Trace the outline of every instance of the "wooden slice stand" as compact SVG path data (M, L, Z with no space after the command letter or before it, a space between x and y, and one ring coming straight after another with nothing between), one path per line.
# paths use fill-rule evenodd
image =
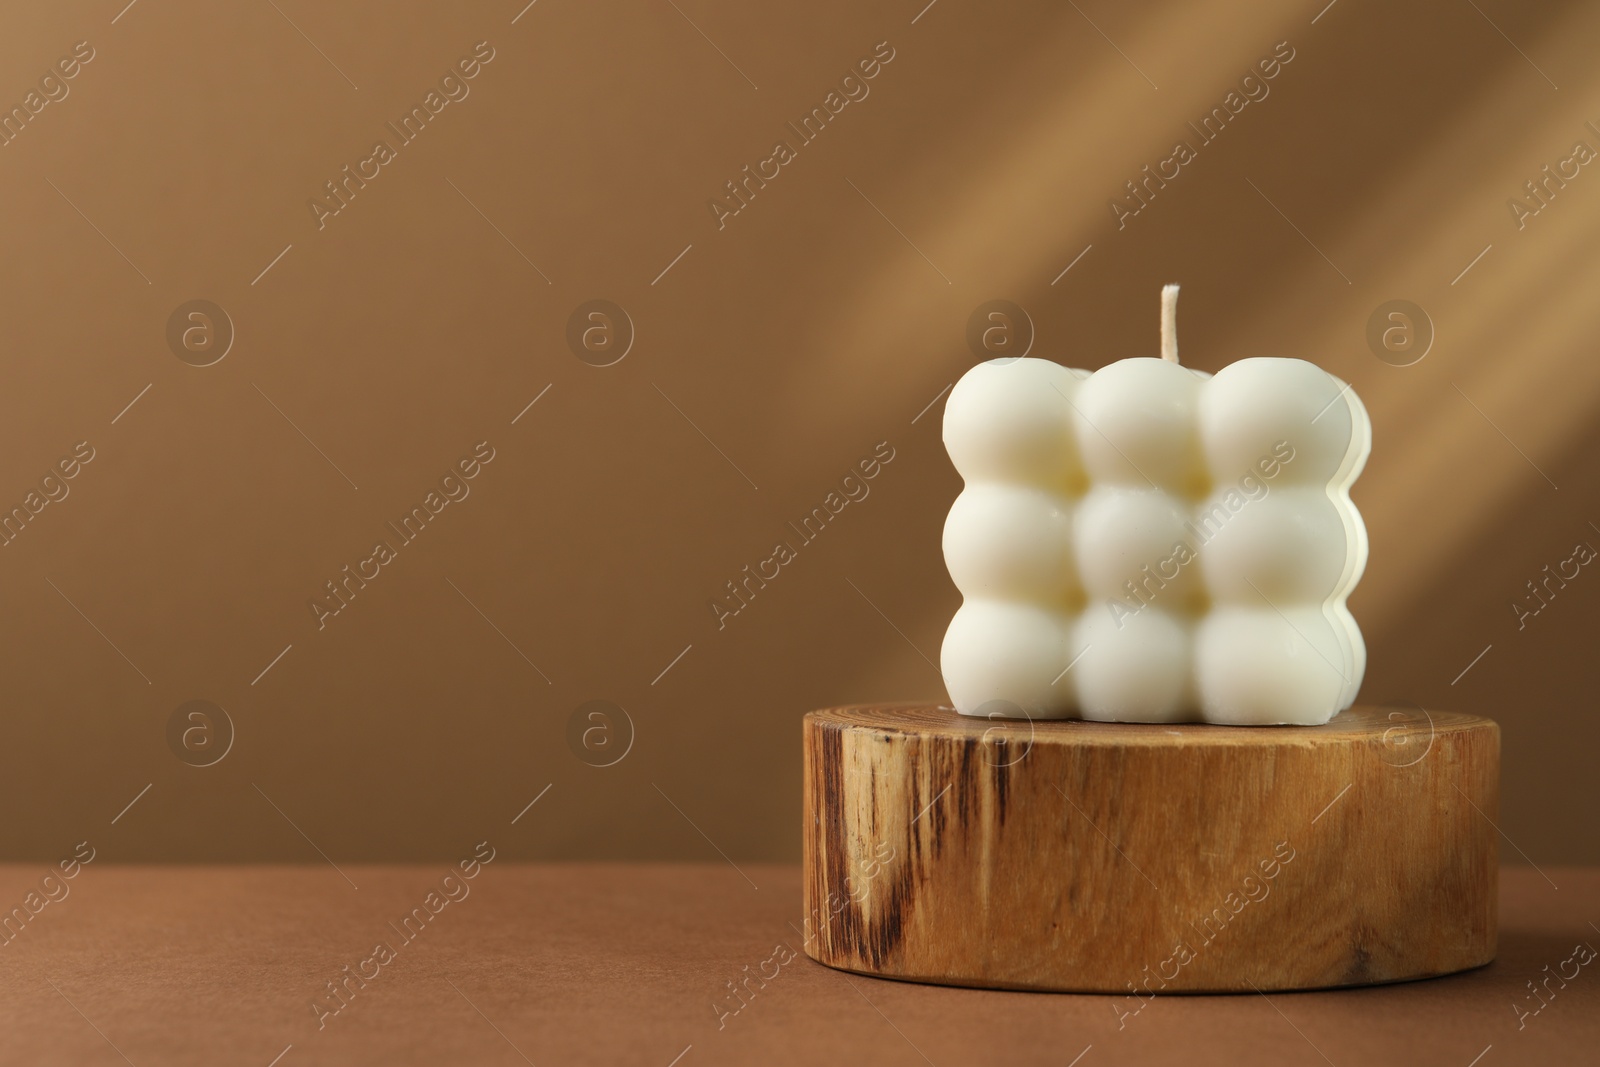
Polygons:
M1248 992L1364 985L1440 975L1487 964L1496 951L1499 728L1489 719L1417 708L1353 708L1320 727L1233 727L981 719L926 705L840 707L809 713L804 721L804 936L807 954L826 965L881 977L980 987L1149 995L1160 992Z

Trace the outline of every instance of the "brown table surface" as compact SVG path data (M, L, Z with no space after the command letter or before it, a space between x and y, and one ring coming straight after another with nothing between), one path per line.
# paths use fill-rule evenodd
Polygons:
M882 981L829 970L800 953L799 870L795 866L517 865L490 863L407 944L389 923L423 904L447 866L180 867L87 866L0 951L0 1062L6 1065L311 1064L679 1064L1055 1064L1404 1064L1409 1065L1600 1064L1600 959L1579 969L1538 1013L1520 1019L1513 1006L1537 1007L1525 983L1556 973L1580 942L1600 946L1600 869L1508 869L1502 874L1500 956L1486 969L1434 980L1339 992L1158 998L1120 1024L1117 1012L1138 1004L1108 997L981 991ZM313 999L382 941L395 956L320 1029ZM712 1004L729 996L727 983L758 971L781 944L798 953L738 1013L720 1020ZM47 868L0 866L0 907L21 906Z

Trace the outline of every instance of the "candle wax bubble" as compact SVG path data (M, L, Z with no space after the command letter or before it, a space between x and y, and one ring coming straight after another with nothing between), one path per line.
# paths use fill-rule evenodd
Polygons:
M1207 485L1202 454L1199 447L1197 411L1200 389L1207 377L1178 364L1156 358L1133 358L1115 362L1098 371L1082 384L1073 400L1078 443L1089 478L1095 483L1163 489L1185 495L1198 495Z
M1366 416L1346 384L1309 362L1295 359L1251 358L1228 365L1208 382L1199 403L1199 429L1207 464L1219 480L1236 479L1249 472L1278 467L1274 478L1306 485L1352 480L1359 470L1347 471L1355 451L1364 459L1371 436L1364 440L1358 425Z
M1075 642L1084 654L1070 671L1082 718L1103 721L1171 722L1195 720L1188 692L1188 681L1191 671L1190 622L1153 606L1148 606L1128 615L1092 608L1084 614L1075 629Z
M1195 636L1195 677L1200 700L1207 709L1207 722L1237 725L1263 725L1287 723L1314 725L1327 721L1340 706L1347 679L1337 665L1346 654L1332 621L1317 607L1291 606L1280 614L1243 608L1218 608L1199 622Z
M1081 469L1072 432L1070 399L1080 384L1080 376L1055 363L1039 358L996 359L973 367L955 385L945 406L944 435L948 453L959 474L967 481L1001 481L1064 488L1082 481Z
M1073 541L1071 504L1058 494L1025 486L992 483L974 485L960 495L946 518L943 541L944 555L951 578L963 595L990 596L1066 607L1079 587L1068 547Z
M1068 714L1071 702L1069 685L1055 683L1067 665L1068 628L1060 614L1048 610L1002 600L968 599L958 610L947 632L941 652L941 669L955 707L974 713L980 706L1004 707L991 702L1011 702L1025 715L1036 718L1058 718Z

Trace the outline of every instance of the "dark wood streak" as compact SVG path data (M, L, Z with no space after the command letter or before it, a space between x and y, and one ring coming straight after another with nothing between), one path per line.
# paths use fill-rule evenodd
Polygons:
M913 839L878 870L876 877L867 882L862 871L852 869L847 831L837 799L830 795L823 801L826 814L821 825L807 826L812 853L822 861L812 866L816 879L808 884L807 914L818 917L817 934L822 946L822 958L854 957L863 965L879 967L892 955L904 935L905 919L911 909L916 876L916 858L921 848L919 827L912 826ZM808 734L807 777L828 791L844 779L845 731L832 723ZM871 903L872 918L851 895L853 889ZM872 778L873 808L876 812L876 777ZM836 912L831 901L843 902ZM913 810L906 815L907 821L917 813Z
M874 837L878 834L878 812L879 808L878 797L878 782L877 767L872 766L869 777L869 795L870 799L869 824Z
M1360 984L1372 981L1371 966L1371 954L1364 942L1371 932L1364 929L1357 931L1357 937L1352 947L1353 958L1349 967L1344 976L1344 981L1349 984Z
M907 827L907 839L870 882L852 864L849 835L841 802L850 727L839 723L818 723L808 729L808 789L818 789L824 816L820 824L807 825L812 854L822 861L813 865L814 881L808 885L807 914L817 918L817 934L830 963L844 958L863 968L878 969L893 956L911 922L924 859L936 863L949 848L966 849L970 826L982 820L987 802L992 802L998 821L1004 823L1009 797L1009 769L1004 761L995 762L982 736L972 736L959 746L930 748L914 737L878 735L877 743L914 746L907 783L909 800L901 815ZM879 833L880 780L874 768L869 775L869 823L875 836ZM866 905L851 898L852 891L863 896ZM845 902L836 913L829 900Z
M1010 753L1008 749L1004 751L1005 758L997 762L989 762L993 772L994 784L998 821L1003 825L1006 819L1009 794L1009 783Z

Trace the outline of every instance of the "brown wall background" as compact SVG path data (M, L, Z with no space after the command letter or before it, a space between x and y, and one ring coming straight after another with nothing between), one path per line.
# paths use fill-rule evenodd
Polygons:
M934 661L957 596L943 572L938 533L959 483L943 454L936 396L974 361L966 323L985 300L1013 300L1032 318L1033 353L1085 368L1154 350L1158 285L1181 281L1183 360L1208 371L1250 355L1300 355L1353 383L1375 419L1375 451L1355 494L1372 534L1371 566L1351 603L1371 648L1364 698L1490 714L1504 727L1503 827L1511 861L1598 862L1595 689L1600 580L1587 569L1520 632L1510 604L1582 539L1597 544L1600 169L1588 165L1519 231L1506 202L1581 140L1600 149L1600 8L1575 2L1079 4L598 2L460 4L107 2L13 8L0 15L0 104L20 104L53 62L87 39L96 55L0 154L6 228L0 502L18 505L57 459L86 439L96 456L0 555L5 737L0 858L51 858L85 837L113 860L310 860L445 859L486 837L513 858L797 858L800 715L827 703L941 697ZM483 439L496 457L430 528L320 632L306 603ZM896 457L836 522L723 630L707 604L883 440ZM306 204L482 40L495 50L470 87L319 231ZM869 88L720 231L706 203L885 40L895 53ZM1284 40L1296 57L1191 165L1120 231L1107 205ZM1367 348L1367 318L1391 298L1423 306L1438 333L1426 359L1396 368ZM594 297L626 308L637 339L615 366L591 367L567 348L568 317ZM167 347L168 316L197 297L225 308L237 337L220 363L190 367ZM196 698L224 707L236 737L215 766L186 766L167 743L173 709ZM625 707L635 736L622 762L593 768L567 742L573 709L595 698Z

